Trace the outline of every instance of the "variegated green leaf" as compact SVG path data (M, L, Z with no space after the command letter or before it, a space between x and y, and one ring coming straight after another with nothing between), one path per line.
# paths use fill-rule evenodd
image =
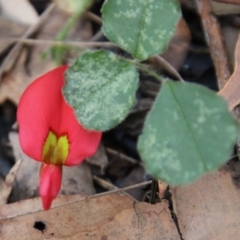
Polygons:
M74 109L76 116L80 123L88 129L102 131L107 130L115 126L123 120L134 105L136 100L135 95L138 85L138 73L133 65L110 52L105 50L99 50L95 51L87 51L78 57L71 67L70 66L65 75L65 85L63 91L65 97L67 101Z
M219 96L215 93L204 87L196 84L167 81L163 86L152 108L147 117L143 131L138 143L138 148L141 156L150 174L157 178L162 179L174 185L188 183L198 178L206 172L216 169L227 161L232 152L234 143L236 143L238 132L237 122L228 110L226 102Z
M123 49L130 53L136 58L143 61L152 55L162 53L166 48L174 32L177 23L181 14L178 0L106 0L102 9L103 27L103 31L106 37L118 45Z

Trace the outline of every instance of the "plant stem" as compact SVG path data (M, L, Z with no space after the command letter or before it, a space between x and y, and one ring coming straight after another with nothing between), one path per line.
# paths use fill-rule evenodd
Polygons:
M158 74L153 70L148 67L147 67L143 64L139 63L135 63L136 67L137 67L141 70L147 72L147 73L155 78L162 83L163 83L167 80L165 79Z
M56 38L57 41L64 41L67 36L69 32L72 28L83 12L88 8L91 3L91 1L89 0L84 0L84 1L73 15L71 16L63 27L63 28L58 34ZM61 57L63 53L64 49L64 47L53 47L52 50L53 57L57 64L60 65L61 65Z

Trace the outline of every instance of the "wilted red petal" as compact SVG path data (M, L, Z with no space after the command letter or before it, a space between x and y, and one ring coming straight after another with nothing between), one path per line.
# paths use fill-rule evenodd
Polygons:
M49 72L35 80L27 89L24 93L20 101L18 108L17 117L20 129L19 134L20 142L24 152L35 160L40 161L42 160L42 149L50 130L59 137L63 135L67 135L70 144L69 153L65 163L67 165L78 165L82 160L95 153L101 137L101 132L87 131L77 122L72 109L65 101L62 94L62 88L64 84L64 73L68 66L63 66Z
M62 166L58 166L45 164L43 162L40 172L40 185L39 192L42 199L42 203L45 210L48 210L50 207L52 202L57 196L59 192L61 187L62 171Z

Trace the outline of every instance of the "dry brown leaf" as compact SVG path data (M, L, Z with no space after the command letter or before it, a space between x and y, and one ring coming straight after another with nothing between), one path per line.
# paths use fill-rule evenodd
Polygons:
M188 52L188 48L191 40L191 34L189 29L184 19L182 17L179 21L175 31L174 35L171 40L166 51L161 55L166 61L170 63L172 67L178 71L183 64L184 61ZM171 72L170 68L169 70L167 71L175 76L175 74Z
M15 64L17 59L18 59L20 51L21 50L23 45L21 42L17 42L14 46L9 52L8 54L4 59L0 67L0 80L1 80L4 73L10 71ZM41 15L38 22L37 23L30 26L29 27L26 32L22 35L20 39L23 40L33 35L45 21L54 8L54 4L50 4L47 8ZM13 38L12 40L8 40L10 41L14 40Z
M16 177L15 185L12 192L10 200L10 202L13 202L38 196L39 172L40 164L30 158L23 153L19 144L18 135L17 133L13 132L12 131L9 135L9 139L11 143L14 153L16 159L22 158L21 159L23 160L19 170Z
M226 0L225 0L225 4L222 0L222 2L213 0L210 1L211 10L214 14L219 15L237 14L239 14L240 12L240 5L232 4L231 3L229 0L228 4ZM236 0L238 1L240 0Z
M33 213L33 214L44 210L42 206L42 203L41 198L37 197L32 199L24 200L18 202L0 206L0 221L7 218L13 218ZM54 201L51 206L51 208L55 208L59 206L66 205L66 204L86 199L86 196L85 196L77 194L75 195L61 195L57 197ZM0 238L1 240L1 236L0 234Z
M49 48L43 45L37 45L32 48L25 48L22 52L18 61L15 66L13 70L7 72L3 78L1 82L0 93L0 104L8 99L18 104L21 95L28 85L35 79L46 72L51 70L56 67L56 63L52 60L48 58L44 59L41 58L42 53L46 52ZM47 24L43 24L38 34L38 39L54 39L61 30L63 26L68 19L70 15L58 10L59 9L54 9L51 13L47 20L46 19ZM69 34L69 39L80 40L78 39L84 40L89 39L92 35L92 29L89 22L83 20L79 24L72 28ZM74 52L73 50L68 57L74 58L78 53L75 48Z
M12 191L13 185L17 174L20 166L22 162L21 158L20 160L18 160L9 172L6 177L5 180L1 186L0 191L0 205L5 204L7 203L9 196Z
M239 79L240 73L240 37L239 35L238 40L236 45L235 54L235 68L233 73L225 85L219 93L219 94L225 98L228 103L229 109L232 110L240 103L240 94L239 96L240 88L240 83Z
M197 6L197 10L201 18L203 28L205 36L205 39L209 47L211 55L214 65L217 78L218 84L219 89L222 89L225 84L230 76L231 72L231 66L229 61L228 60L225 45L222 38L221 29L219 23L217 19L211 12L210 6L210 2L206 0L195 0L196 6Z
M30 69L30 74L25 66L25 62L27 61L29 51L25 48L22 52L20 58L13 70L5 74L2 80L0 90L0 104L7 100L7 99L11 101L17 105L22 94L28 85L35 79L46 72L51 70L57 66L53 61L49 60L44 61L40 59L40 55L44 49L41 47L35 47L31 57L31 61L28 66L28 69Z
M208 3L209 1L211 8L211 12L216 15L220 15L235 14L240 12L240 8L239 7L240 1L238 0L207 0ZM181 4L182 5L186 8L188 8L192 10L196 10L196 5L194 1L195 0L179 0Z
M2 14L6 16L8 18L17 22L18 22L29 25L34 24L38 21L39 18L37 12L29 2L28 0L0 0L0 5Z
M218 2L232 4L234 4L236 7L236 5L240 5L240 1L238 0L213 0L211 1Z
M43 239L94 240L98 239L103 240L112 239L131 240L165 240L180 240L177 230L174 223L171 218L167 203L164 201L156 205L152 205L145 203L136 203L126 196L122 196L118 194L112 194L90 199L85 199L66 205L61 206L50 210L46 212L45 211L33 213L31 205L31 202L37 200L29 200L5 206L0 208L0 217L4 211L4 217L0 220L1 228L0 236L2 240L6 240L19 239L24 240ZM40 221L44 223L46 228L43 233L33 227L36 221ZM24 208L25 214L21 210L21 216L10 218L5 214L13 211L14 207L16 212ZM11 207L11 211L7 210Z
M159 194L159 198L162 199L166 196L166 192L168 188L169 185L161 180L158 180L158 186Z
M177 216L180 229L183 239L188 240L231 240L235 240L239 239L240 233L240 206L239 202L240 196L240 190L233 184L231 174L225 170L220 170L215 172L207 174L197 181L187 186L181 186L173 188L173 198L174 210Z
M229 62L230 61L232 66L235 67L235 50L238 38L240 31L240 29L227 24L221 27L223 36L226 46L229 58Z
M23 34L26 30L26 26L17 23L7 19L0 15L0 29L1 37L19 37L23 35ZM13 43L13 41L5 41L1 39L0 44L0 54L1 54L9 48Z

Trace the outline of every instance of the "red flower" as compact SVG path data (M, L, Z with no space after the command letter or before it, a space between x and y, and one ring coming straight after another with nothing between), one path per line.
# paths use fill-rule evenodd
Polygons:
M61 187L62 169L62 165L71 166L77 165L82 162L85 158L94 154L97 148L101 138L101 132L92 131L84 129L75 118L73 110L65 101L62 94L62 88L64 84L64 73L68 66L63 66L49 72L35 80L26 90L23 94L18 107L17 116L19 127L19 136L21 147L26 154L37 161L40 161L42 164L40 172L40 187L39 189L44 209L49 210L53 199L56 198Z

